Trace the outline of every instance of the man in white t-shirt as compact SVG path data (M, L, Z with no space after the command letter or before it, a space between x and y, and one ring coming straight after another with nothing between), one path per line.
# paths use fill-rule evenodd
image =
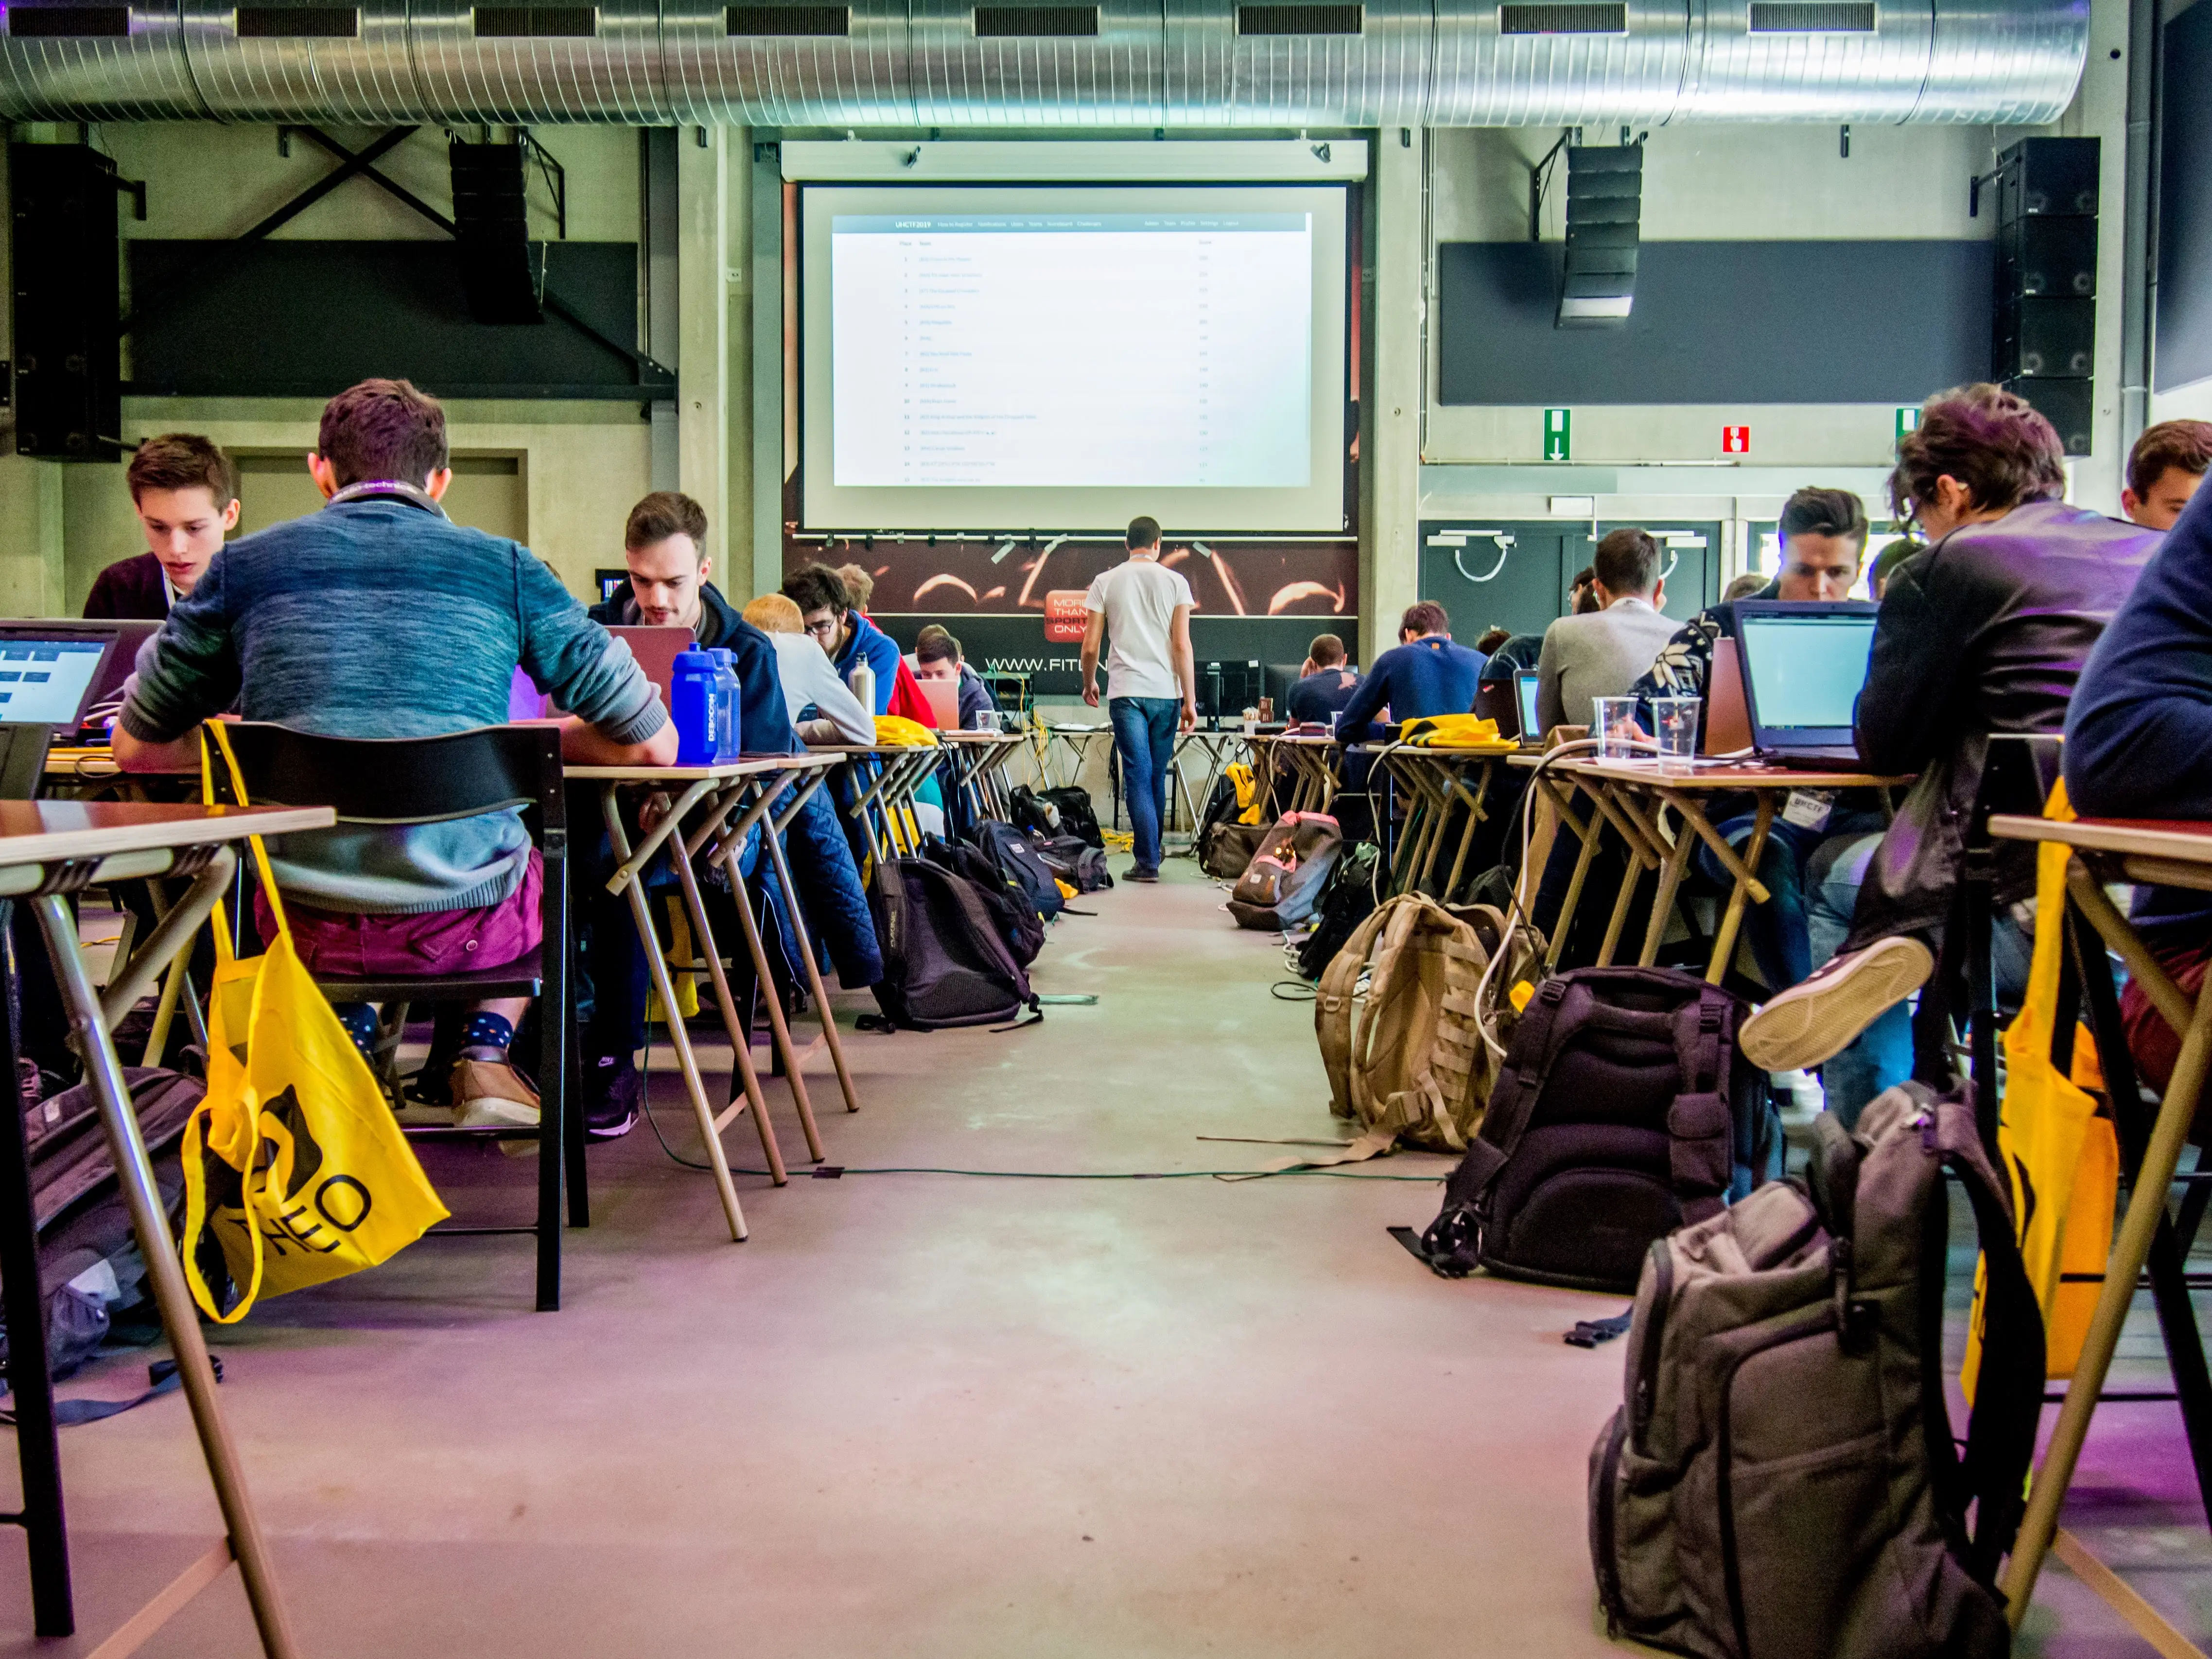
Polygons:
M1085 596L1088 617L1080 662L1085 702L1095 708L1100 702L1096 678L1102 641L1110 635L1107 697L1132 820L1134 860L1128 879L1157 881L1161 855L1161 829L1166 815L1166 785L1176 734L1195 727L1194 667L1188 623L1194 599L1183 575L1160 564L1160 526L1148 516L1133 520L1127 532L1127 562L1098 576Z

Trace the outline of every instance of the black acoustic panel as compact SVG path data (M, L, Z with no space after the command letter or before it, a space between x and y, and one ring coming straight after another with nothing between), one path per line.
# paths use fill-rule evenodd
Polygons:
M493 325L529 325L543 321L538 295L538 275L528 240L526 191L527 148L525 144L471 143L456 141L449 145L454 218L470 313L478 322Z
M472 34L478 39L535 39L592 38L598 32L598 8L591 5L508 5L501 6L477 6L472 9Z
M2045 216L2095 217L2100 207L2100 141L2094 137L2045 137L2022 139L1999 153L1996 173L1997 210L2000 223L2024 217Z
M68 4L56 5L27 4L20 0L4 9L10 38L55 39L128 37L131 14L128 6Z
M1552 326L1562 258L1559 243L1448 243L1439 246L1440 398L1449 405L1548 405L1720 403L1917 403L1938 389L1989 378L1993 251L1988 241L1645 242L1641 246L1634 311L1620 329L1564 331Z
M1359 35L1364 28L1364 6L1360 4L1322 3L1241 4L1237 9L1237 32L1240 36L1287 36L1322 34Z
M118 202L114 162L85 144L17 144L9 146L12 204L12 325L16 453L53 459L100 461L116 459L120 430Z
M2087 379L2021 379L2002 381L2005 388L2017 394L2049 419L2057 430L2069 456L2086 456L2091 453L2094 405L2094 382Z
M850 7L843 5L736 5L726 7L726 34L733 37L847 37L850 32Z
M2026 295L2093 297L2096 291L2097 222L2094 218L2068 217L2027 217L2000 227L1996 240L1998 264L1996 278L1999 291Z
M980 5L974 9L972 22L975 38L1092 38L1099 33L1097 5Z
M1751 33L1871 33L1876 28L1875 8L1871 0L1752 0L1749 9L1749 28Z
M234 31L240 39L328 39L358 38L360 16L356 7L325 5L278 5L275 6L240 6L234 10Z
M1627 33L1626 5L1599 0L1536 0L1533 3L1509 0L1499 8L1499 30L1504 35L1595 33L1620 34Z
M2093 375L2095 343L2095 302L2094 299L2033 298L2010 300L2000 293L1996 303L1995 376L2001 380L2019 377L2081 379Z
M445 396L614 398L668 397L673 386L641 390L634 360L554 315L540 328L497 328L472 322L465 302L460 252L453 243L269 240L228 248L223 264L184 283L133 325L131 392L140 395L325 397L371 376L404 377ZM617 346L635 346L637 258L635 243L552 243L545 253L547 289ZM133 292L151 293L205 258L206 242L136 240L126 244Z
M2197 6L2183 11L2164 27L2164 76L2159 100L2160 123L2160 176L2158 181L2158 284L2155 325L2154 384L2162 392L2212 377L2212 7Z

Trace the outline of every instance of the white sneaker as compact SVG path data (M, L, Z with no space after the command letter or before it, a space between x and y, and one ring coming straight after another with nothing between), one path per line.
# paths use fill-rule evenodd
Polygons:
M1770 1073L1796 1071L1821 1063L1847 1048L1877 1017L1917 990L1933 971L1934 957L1924 945L1909 937L1883 938L1860 951L1837 956L1803 981L1778 994L1746 1021L1738 1032L1738 1045L1754 1065Z

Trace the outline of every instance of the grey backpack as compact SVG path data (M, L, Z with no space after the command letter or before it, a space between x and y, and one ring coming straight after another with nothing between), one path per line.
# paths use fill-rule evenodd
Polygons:
M1599 1593L1612 1632L1702 1659L1990 1659L2009 1651L2009 1632L1993 1577L2018 1525L2044 1385L2043 1325L2014 1242L2008 1198L1980 1147L1971 1109L1910 1084L1887 1091L1866 1109L1855 1137L1823 1116L1808 1182L1771 1182L1720 1213L1655 1243L1644 1268L1627 1340L1626 1401L1591 1451L1589 1532ZM1944 1170L1953 1171L1973 1207L1987 1269L1985 1352L1963 1455L1954 1444L1944 1400L1941 1334L1947 1230Z

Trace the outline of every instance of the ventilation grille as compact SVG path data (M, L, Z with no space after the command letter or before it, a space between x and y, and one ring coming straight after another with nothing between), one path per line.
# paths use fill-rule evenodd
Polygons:
M1589 33L1625 33L1627 30L1626 3L1578 3L1570 0L1562 3L1507 3L1500 6L1500 33L1505 35L1527 35Z
M328 6L240 6L234 12L234 31L240 39L268 39L356 38L359 34L359 15L356 8Z
M1750 31L1753 33L1871 33L1876 29L1875 6L1869 0L1753 0L1750 7Z
M1095 38L1099 33L1097 6L977 6L972 17L975 38Z
M591 38L598 33L598 13L596 6L477 6L473 9L473 33L478 39Z
M1364 32L1364 7L1359 4L1240 4L1237 12L1237 32L1240 36L1358 35Z
M841 5L735 5L726 8L726 31L729 37L848 37L850 33L850 7Z
M43 38L123 37L130 35L131 14L128 6L51 6L30 7L16 4L6 7L8 33L11 38Z

